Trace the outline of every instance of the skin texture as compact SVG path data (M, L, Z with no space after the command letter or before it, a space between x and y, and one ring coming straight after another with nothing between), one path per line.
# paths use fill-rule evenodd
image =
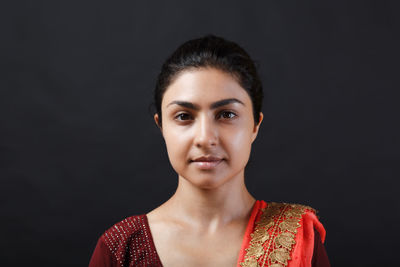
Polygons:
M257 135L263 117L262 112L260 122L255 124L250 97L233 76L220 70L209 67L182 72L165 91L161 107L163 116L162 127L159 126L165 141L171 165L177 173L179 181L177 191L168 201L147 215L157 251L164 266L236 266L238 255L251 210L255 200L247 190L244 181L244 169L250 156L251 146ZM154 115L155 122L160 126L158 115Z

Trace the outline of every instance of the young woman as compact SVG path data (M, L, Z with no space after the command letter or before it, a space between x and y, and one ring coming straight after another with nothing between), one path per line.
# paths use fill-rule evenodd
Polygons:
M178 176L178 186L174 195L162 205L147 214L130 217L114 225L101 236L93 253L89 266L241 266L330 266L322 243L325 237L325 231L312 208L301 205L280 203L268 203L254 198L247 190L244 179L244 171L250 155L252 142L256 139L263 116L261 109L263 95L261 82L253 62L247 53L235 43L213 36L207 36L202 38L188 41L179 47L165 62L159 75L155 91L156 112L154 118L165 141L170 161Z

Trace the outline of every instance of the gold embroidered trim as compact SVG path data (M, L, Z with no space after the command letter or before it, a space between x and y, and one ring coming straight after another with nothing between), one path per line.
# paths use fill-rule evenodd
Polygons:
M245 267L263 267L267 266L274 267L283 267L287 266L288 262L291 258L290 255L295 243L295 237L298 229L301 225L299 223L303 214L308 210L315 212L311 207L296 204L278 203L270 202L266 208L261 210L260 218L256 223L255 229L251 236L249 247L246 249L246 253L244 257L244 261L240 263L240 266Z

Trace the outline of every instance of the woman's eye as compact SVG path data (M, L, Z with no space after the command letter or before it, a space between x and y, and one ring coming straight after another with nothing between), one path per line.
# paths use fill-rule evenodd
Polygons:
M231 119L237 116L236 114L230 111L224 111L220 113L219 116L220 118L227 119Z
M176 114L175 119L179 121L184 121L189 120L191 119L191 115L190 115L186 113L181 113L177 115Z

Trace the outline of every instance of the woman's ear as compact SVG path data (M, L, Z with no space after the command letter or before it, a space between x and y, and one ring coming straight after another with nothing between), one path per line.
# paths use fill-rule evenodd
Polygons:
M253 136L252 141L253 143L256 138L257 137L260 126L263 120L263 114L264 113L260 112L259 117L259 121L254 127L253 132Z
M154 116L154 120L157 126L160 130L162 133L162 129L159 115L158 114L157 112Z

